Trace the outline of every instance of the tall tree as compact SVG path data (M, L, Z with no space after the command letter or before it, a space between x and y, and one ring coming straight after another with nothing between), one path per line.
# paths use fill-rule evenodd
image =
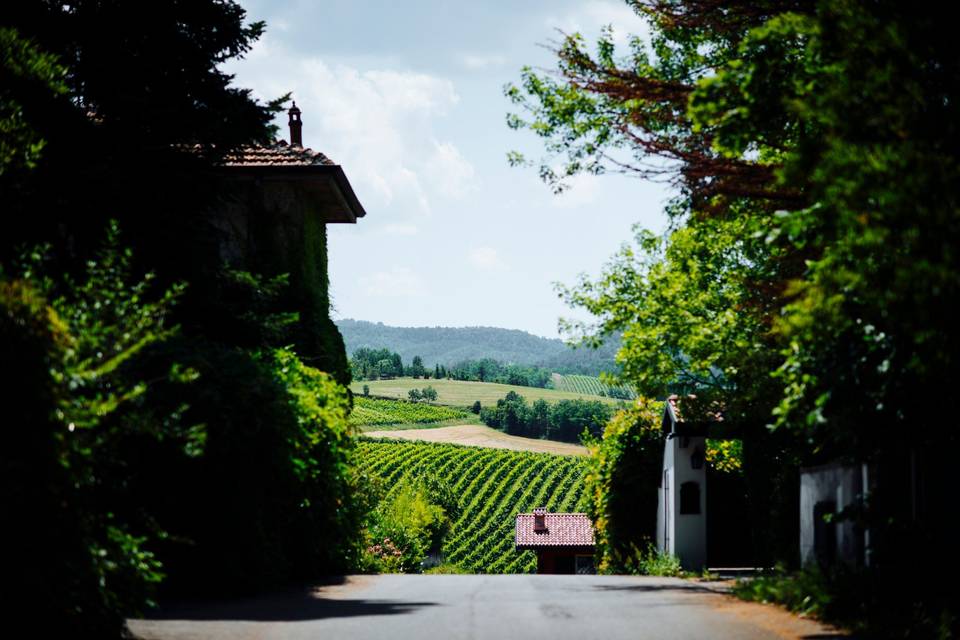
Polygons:
M960 240L960 164L958 160L960 65L946 8L930 5L921 10L898 2L807 1L738 2L635 0L628 3L652 25L649 41L632 37L624 54L606 31L591 54L580 36L572 33L556 45L558 72L549 75L526 68L519 86L508 87L507 94L526 114L508 116L511 127L528 128L544 138L548 152L540 173L558 190L572 174L615 171L673 182L679 194L670 205L671 229L663 239L639 232L637 246L620 252L599 281L562 290L568 300L597 314L596 325L567 325L587 341L618 329L625 331L619 358L627 378L645 393L690 389L723 402L728 419L755 425L753 441L761 439L768 423L808 462L843 456L880 461L900 455L907 441L923 459L958 437L951 426L958 397L950 390L958 376L960 331L949 315L937 311L959 302L960 266L955 248ZM936 515L912 519L887 508L894 502L877 495L871 505L880 522L872 537L875 550L899 567L894 544L884 545L881 533L912 530L913 542L937 540L946 528L929 527ZM778 461L767 455L753 457L748 469ZM916 403L918 397L942 398L933 408ZM923 467L936 476L938 464Z

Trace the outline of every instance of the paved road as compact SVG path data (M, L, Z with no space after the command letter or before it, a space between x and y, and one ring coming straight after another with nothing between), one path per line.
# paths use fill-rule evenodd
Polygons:
M644 639L729 639L820 638L837 637L829 630L771 606L740 602L722 593L722 585L660 578L597 576L430 576L354 576L337 585L249 600L168 608L151 620L130 620L130 628L142 638L153 640L244 639L346 639L387 638L399 640L521 639L528 640Z

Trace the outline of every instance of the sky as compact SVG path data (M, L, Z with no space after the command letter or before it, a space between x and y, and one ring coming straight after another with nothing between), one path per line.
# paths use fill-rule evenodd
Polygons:
M644 24L622 0L548 0L453 2L437 0L386 1L382 0L240 0L250 19L266 21L267 33L244 58L223 65L239 86L253 89L255 96L266 100L290 92L302 111L304 145L327 155L342 166L367 214L356 225L329 225L329 268L334 318L352 318L399 326L492 326L523 330L546 337L558 337L557 318L585 318L582 311L569 309L557 296L554 283L574 284L582 272L594 277L631 234L635 223L659 233L667 227L663 208L671 194L666 186L618 174L575 177L568 192L556 196L532 168L510 168L506 153L516 149L535 161L544 155L543 143L531 133L510 130L504 122L513 105L502 95L505 83L519 81L522 66L553 68L554 57L544 46L575 30L594 42L602 26L612 24L617 41L646 31ZM283 138L288 138L286 114L276 120Z

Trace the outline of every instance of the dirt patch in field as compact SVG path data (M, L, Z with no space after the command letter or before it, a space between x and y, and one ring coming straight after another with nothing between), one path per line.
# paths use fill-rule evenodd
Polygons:
M589 451L581 445L521 437L509 435L483 425L462 425L427 429L417 429L398 431L365 431L364 436L375 438L379 437L455 444L564 455L586 455Z

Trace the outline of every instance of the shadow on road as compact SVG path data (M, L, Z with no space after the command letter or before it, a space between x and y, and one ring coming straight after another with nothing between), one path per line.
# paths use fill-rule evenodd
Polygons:
M434 606L439 603L390 600L378 600L339 598L326 598L309 588L272 595L227 601L178 603L163 606L147 615L148 620L230 621L270 622L301 621L341 617L396 615L410 613L422 608Z
M702 593L725 594L729 594L729 587L724 584L708 584L686 583L670 584L659 583L655 584L608 585L592 585L594 589L601 591L618 591L642 593L645 592L660 592L673 591Z

